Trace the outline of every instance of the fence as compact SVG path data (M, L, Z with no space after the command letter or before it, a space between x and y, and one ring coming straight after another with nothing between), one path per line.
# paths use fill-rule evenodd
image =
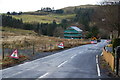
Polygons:
M18 54L21 55L23 55L31 57L35 54L39 52L46 52L52 50L54 50L56 46L56 45L53 46L52 44L48 44L50 45L47 44L43 45L38 45L40 46L36 45L30 45L30 47L27 47L24 45L22 45L26 47L17 47L15 46L17 45L13 46L13 44L11 48L4 48L4 44L3 47L1 50L2 51L1 54L2 58L4 59L5 56L10 56L10 55L16 48L18 50Z
M89 44L90 42L89 41L77 40L69 40L63 39L65 40L60 40L56 41L43 43L39 41L40 42L35 41L37 42L33 41L35 42L31 42L27 40L26 40L23 42L18 41L14 42L16 41L10 43L6 43L2 44L2 55L4 59L4 56L10 55L15 49L18 49L19 54L24 55L31 56L37 52L45 52L54 51L60 49L59 47L58 49L58 45L60 42L64 42L64 47L67 48L68 48L84 44Z
M103 56L105 60L110 66L113 72L114 70L114 66L115 62L114 61L115 59L113 55L109 52L107 52L104 48L103 51Z

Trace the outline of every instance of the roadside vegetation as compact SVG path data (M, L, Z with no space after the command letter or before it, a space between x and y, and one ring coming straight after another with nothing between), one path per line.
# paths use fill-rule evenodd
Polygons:
M16 65L22 63L26 60L31 59L27 56L21 55L19 55L19 60L11 58L12 57L7 56L6 55L2 61L0 58L0 65L2 65L2 69Z

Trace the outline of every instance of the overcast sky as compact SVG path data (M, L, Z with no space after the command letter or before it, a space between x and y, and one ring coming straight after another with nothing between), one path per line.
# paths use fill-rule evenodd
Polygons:
M52 7L50 8L55 7L53 8L58 9L70 6L75 6L87 4L96 4L101 0L0 0L0 13L4 13L5 12L6 13L8 11L12 12L15 11L17 12L22 11L34 11L42 9L40 8L43 7Z

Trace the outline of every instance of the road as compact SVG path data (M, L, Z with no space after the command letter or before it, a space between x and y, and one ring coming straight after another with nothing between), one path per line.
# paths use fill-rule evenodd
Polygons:
M2 78L37 78L35 79L44 78L106 78L107 76L105 74L101 73L99 66L98 56L100 56L102 52L102 48L107 44L106 41L103 40L99 43L95 44L91 44L80 46L59 52L55 54L45 57L41 58L28 62L12 67L1 70L0 72L2 72Z

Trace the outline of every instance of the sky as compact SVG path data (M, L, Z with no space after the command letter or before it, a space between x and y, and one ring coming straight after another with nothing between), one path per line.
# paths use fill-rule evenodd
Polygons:
M89 4L96 4L101 0L0 0L0 13L5 13L9 11L10 12L16 11L17 12L22 11L23 12L32 11L36 11L41 9L41 7L49 7L53 8L54 7L56 9L58 9L70 6L75 6Z

